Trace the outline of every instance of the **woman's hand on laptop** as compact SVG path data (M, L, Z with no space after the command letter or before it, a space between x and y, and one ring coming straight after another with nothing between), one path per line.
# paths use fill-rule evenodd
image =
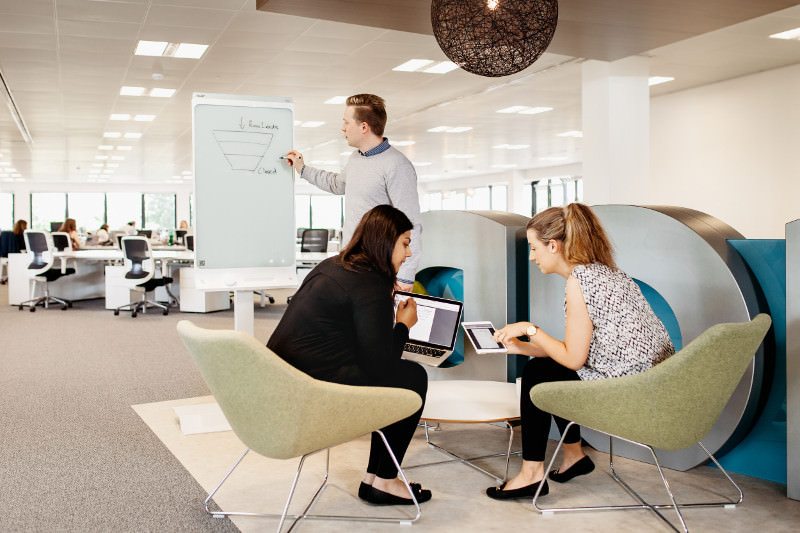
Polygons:
M414 299L410 297L398 302L396 313L396 321L405 324L410 329L415 325L418 319L417 314L416 303Z

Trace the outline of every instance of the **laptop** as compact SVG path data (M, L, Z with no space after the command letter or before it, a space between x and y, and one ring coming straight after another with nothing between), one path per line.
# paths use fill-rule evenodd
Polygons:
M416 301L418 319L417 323L410 329L408 342L404 346L403 358L438 368L452 353L456 342L463 304L459 301L425 295L395 291L395 304L408 298L412 298Z

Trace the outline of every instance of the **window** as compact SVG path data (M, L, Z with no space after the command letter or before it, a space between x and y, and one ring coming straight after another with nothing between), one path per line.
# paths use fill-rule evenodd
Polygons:
M312 195L310 198L311 214L311 227L316 228L342 228L342 218L343 208L342 197L331 195Z
M51 223L63 223L66 217L66 193L31 193L30 197L31 205L31 223L28 229L36 229L40 230L51 231Z
M443 210L464 210L466 207L466 194L463 192L458 192L450 191L443 194L442 207Z
M119 229L126 225L128 221L134 221L137 227L142 228L142 195L139 193L109 193L106 195L107 203L107 222L111 230Z
M530 213L532 215L554 206L562 206L574 202L581 202L583 199L583 185L582 178L571 176L563 177L545 178L531 183L532 198L531 203L535 203L535 210Z
M296 228L311 228L311 215L310 211L311 201L309 195L295 195L295 206Z
M507 211L507 185L494 185L490 186L491 196L491 204L490 209L498 211Z
M144 207L144 217L143 226L149 229L173 229L177 226L176 217L176 195L167 193L147 193L143 195Z
M80 233L87 231L94 232L105 222L105 197L104 193L67 193L67 204L68 216L75 219Z
M433 193L428 193L424 195L422 205L422 211L438 210L442 209L442 192L435 192Z
M14 212L13 208L14 194L3 192L0 195L0 229L6 230L13 229L14 221Z
M466 192L466 208L470 210L491 210L491 194L490 187L480 187L473 189L468 189Z

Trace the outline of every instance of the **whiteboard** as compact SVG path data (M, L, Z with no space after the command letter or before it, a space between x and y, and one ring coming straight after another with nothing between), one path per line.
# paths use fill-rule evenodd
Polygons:
M273 268L295 268L294 178L291 167L279 158L293 147L293 106L291 99L195 93L192 100L195 222L195 264L198 274L227 271L227 280L235 279L236 272L229 269L244 269L252 280L254 269Z

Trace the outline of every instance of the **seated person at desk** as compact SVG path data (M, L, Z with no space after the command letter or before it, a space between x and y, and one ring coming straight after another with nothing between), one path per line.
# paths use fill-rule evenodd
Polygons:
M75 219L71 218L67 218L58 229L59 232L64 232L69 234L72 250L76 250L80 249L80 240L77 231L77 227Z
M544 274L557 274L566 278L565 313L566 317L565 340L556 339L527 321L507 325L495 333L495 339L505 345L510 353L531 356L523 371L520 403L523 461L520 473L500 487L490 487L485 492L492 499L532 498L540 483L544 483L540 495L549 492L543 465L552 416L534 405L529 394L532 387L540 383L558 381L604 379L641 373L672 355L674 347L663 324L656 316L635 282L615 266L611 245L596 215L584 204L572 203L565 207L553 207L535 215L527 225L527 236L530 246L530 257ZM579 426L572 426L564 442L561 466L547 476L558 483L593 471L594 463L583 453ZM555 416L556 423L562 433L569 422ZM518 340L523 335L529 336L529 342Z
M136 225L135 221L128 221L127 224L122 227L119 231L123 232L127 235L135 236L137 233Z
M18 250L25 250L26 248L24 237L24 233L27 228L27 221L23 219L19 219L15 224L13 229L13 233L16 241Z
M110 237L108 231L109 226L106 224L102 224L95 234L96 244L101 245L105 244L110 242Z
M266 346L293 366L317 379L341 384L404 388L417 392L424 402L427 390L427 374L419 364L400 359L411 327L417 322L416 305L411 298L397 307L396 318L393 308L393 289L396 275L402 264L411 255L410 246L412 223L400 210L388 205L379 205L364 214L347 247L337 256L326 259L307 275ZM373 432L366 474L358 492L360 498L373 504L408 505L413 503L379 435ZM401 464L422 412L421 408L415 414L382 429L397 459ZM411 484L416 498L420 503L431 499L431 492L416 484Z
M188 221L184 220L181 220L177 229L182 230L189 231L190 229Z

